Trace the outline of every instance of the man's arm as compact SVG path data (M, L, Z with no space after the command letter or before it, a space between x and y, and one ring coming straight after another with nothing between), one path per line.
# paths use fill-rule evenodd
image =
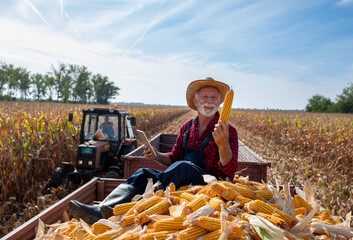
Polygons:
M167 167L171 165L172 162L171 161L170 157L165 153L158 152L156 149L154 149L157 156L154 156L154 155L150 149L144 145L142 147L144 150L144 156L147 160L151 160L156 161Z
M220 158L220 162L222 166L225 166L230 163L231 159L232 161L233 154L229 144L229 135L228 124L222 121L219 121L215 126L215 128L213 134L212 134L216 144L217 144L219 151Z

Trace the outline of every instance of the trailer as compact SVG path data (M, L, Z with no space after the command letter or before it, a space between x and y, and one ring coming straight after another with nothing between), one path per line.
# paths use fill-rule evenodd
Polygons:
M140 147L126 155L122 156L124 163L124 179L101 178L96 177L91 180L70 194L17 228L0 239L17 240L15 239L27 240L34 239L36 234L36 228L39 222L39 219L46 224L52 224L63 220L67 214L70 218L69 204L70 200L77 200L86 204L90 204L95 201L102 201L112 190L131 176L134 172L140 168L153 168L159 170L164 170L166 167L156 162L147 161L143 156L143 150L141 146ZM242 176L249 176L250 181L267 182L267 169L271 164L265 161L243 143L239 140L238 172ZM165 153L171 151L176 141L177 135L171 134L160 134L150 140L151 144L159 151Z

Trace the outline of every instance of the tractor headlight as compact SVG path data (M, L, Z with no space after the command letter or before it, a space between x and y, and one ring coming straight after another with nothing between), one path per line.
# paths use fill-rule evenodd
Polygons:
M81 165L83 165L83 160L78 160L78 164Z
M92 166L93 165L93 161L88 161L88 165Z

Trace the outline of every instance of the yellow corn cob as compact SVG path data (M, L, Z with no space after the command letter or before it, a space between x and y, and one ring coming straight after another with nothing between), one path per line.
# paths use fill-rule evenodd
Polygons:
M160 220L154 223L154 229L157 231L164 231L166 230L170 231L174 230L177 231L182 230L186 228L183 224L186 219L186 217L184 216L181 216L177 217L173 217L166 219Z
M112 229L112 230L107 231L101 234L100 234L93 238L95 240L103 240L111 238L113 236L117 235L119 232L119 230Z
M260 189L262 190L258 190L254 192L259 196L260 196L266 200L271 200L273 198L273 194L270 190L266 189Z
M301 207L299 208L295 208L295 215L303 214L303 215L307 214L307 211L305 207Z
M183 210L183 215L187 215L195 211L201 207L206 205L207 204L205 199L205 195L200 195L186 205Z
M235 189L242 195L247 198L254 199L254 200L257 199L264 201L266 200L260 195L259 195L254 191L246 187L239 185L236 184L236 185Z
M215 194L219 197L222 197L222 193L225 189L225 187L221 184L217 182L216 182L212 184L211 183L211 188Z
M330 225L335 225L336 223L331 217L329 218L324 220L324 223Z
M205 234L203 240L218 240L220 237L222 233L222 230L220 229L216 230L215 230L209 233ZM227 239L229 240L238 239L243 235L244 231L239 227L235 227L233 231L229 234Z
M241 195L238 191L233 188L229 187L225 187L222 192L222 197L227 200L230 201L232 201L236 199L236 197L242 196Z
M170 196L179 197L180 199L181 194L187 191L181 191L177 190L179 191L172 191L170 192Z
M147 200L143 198L135 204L130 210L128 210L124 216L125 217L130 215L134 215L135 211L134 210L141 205L145 203L144 202Z
M279 209L280 211L282 209L281 205L271 203L267 203L270 205L275 208Z
M219 218L210 217L204 216L200 216L197 220L196 224L200 227L209 231L213 231L216 230L221 229L221 223Z
M134 212L136 215L153 206L157 204L157 203L162 201L164 199L158 196L154 196L150 198L145 201L141 204L138 205L134 210Z
M211 198L218 196L217 195L210 187L208 190L207 188L206 195Z
M83 235L83 239L87 240L91 240L95 237L93 236L89 233L86 232L84 236Z
M294 217L280 210L276 209L275 209L274 213L275 213L279 214L281 218L285 220L290 227L292 227L298 223L298 220Z
M176 187L174 183L172 181L169 185L169 187L171 192L175 192L176 191Z
M135 215L130 215L126 216L126 214L121 220L119 224L124 227L128 226L134 223L135 217Z
M332 215L330 210L329 209L325 209L321 211L320 215L320 219L323 220L329 219Z
M277 226L284 229L289 230L289 226L286 221L281 218L280 218L276 216L259 212L256 215L265 219L266 219L276 226Z
M77 229L76 236L75 234L76 239L79 239L80 240L85 238L86 232L85 230L81 229Z
M150 218L147 216L154 214L163 214L167 213L170 205L168 201L164 199L163 200L159 202L155 205L147 209L139 214L135 217L135 223L140 224L140 225L150 221Z
M292 227L299 221L294 217L289 215L289 214L282 212L284 211L279 210L264 202L260 200L257 200L250 202L248 205L249 210L252 210L256 212L261 212L269 214L276 213L284 220L285 220L290 227Z
M214 211L210 216L210 217L215 218L220 218L220 211Z
M128 202L126 203L118 204L114 206L113 212L115 216L117 216L125 213L129 210L134 206L135 206L137 202Z
M190 202L194 200L195 198L196 200L196 196L186 192L183 192L180 196L180 198L186 200L188 202Z
M170 196L170 199L173 205L179 205L180 203L180 198L175 196Z
M179 187L179 190L188 190L190 188L187 186L183 186Z
M120 240L139 240L140 236L140 233L139 232L135 232L135 233L124 235L126 236L120 236L122 237L118 239Z
M259 200L255 200L250 202L249 202L247 206L249 210L251 210L257 213L258 212L267 213L265 214L270 214L274 213L276 208L268 204L263 201Z
M220 211L221 209L221 205L225 206L225 204L223 200L218 197L213 197L215 198L211 198L209 202L209 205L213 206L216 210Z
M257 188L250 185L245 184L241 183L237 183L233 185L235 186L233 187L237 188L238 187L248 189L252 191L258 191L258 190Z
M235 201L239 201L240 203L239 207L242 207L246 204L252 201L252 199L244 197L240 195L241 196L237 196L235 199Z
M203 187L203 188L198 191L198 194L206 194L206 193L210 188L210 186L208 185L206 186Z
M320 239L328 239L330 238L326 235L324 234L320 236Z
M301 197L299 195L295 195L294 197L301 207L305 207L308 213L309 212L313 209L312 208L311 205L307 202Z
M66 235L73 231L76 226L72 224L67 223L65 227L65 228L60 229L58 232L59 233Z
M102 223L98 222L95 223L91 226L92 230L92 232L96 235L100 234L108 230L111 230L112 228Z
M227 93L225 97L223 105L220 116L219 120L224 121L222 122L228 123L230 113L233 100L234 92L231 88Z
M154 196L164 197L164 190L162 189L158 190L157 190L154 195L156 195Z
M177 236L177 239L182 240L193 240L198 238L203 235L207 233L207 230L204 229L198 226L191 226L186 229L179 232Z
M157 232L147 233L142 236L141 236L140 240L163 240L168 238L170 234L170 232L168 231L159 231L161 232Z
M297 218L303 219L305 216L306 215L300 214L296 215Z
M300 208L301 206L297 201L294 196L292 199L292 201L294 208Z
M75 227L72 231L67 234L67 236L72 237L74 237L76 235L77 231L77 226L75 226Z

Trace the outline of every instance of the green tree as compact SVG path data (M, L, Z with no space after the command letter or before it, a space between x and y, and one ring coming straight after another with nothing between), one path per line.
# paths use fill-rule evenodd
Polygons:
M45 74L44 77L45 89L44 87L43 92L42 94L44 98L47 94L47 90L49 90L48 99L50 101L54 100L53 99L53 89L54 89L56 85L55 82L55 78L51 75L53 74L47 73L49 74Z
M35 99L38 100L42 100L45 95L45 90L46 86L45 84L45 80L42 74L38 73L37 74L33 74L31 77L31 81L33 86L33 89L32 94L33 94Z
M121 89L118 87L114 86L114 83L109 81L108 77L100 75L101 74L95 74L97 75L93 75L92 80L94 91L95 99L97 103L102 104L108 104L109 98L110 100L113 96L118 95L118 91Z
M70 67L71 71L71 75L73 79L74 85L73 92L74 100L83 103L87 103L89 99L91 90L93 86L90 80L90 78L91 72L87 71L87 67L83 66L71 65Z
M337 102L335 105L335 109L337 112L346 113L353 113L353 83L350 83L349 86L345 87L340 95L337 95Z
M58 101L61 100L66 103L68 102L71 96L72 80L72 79L70 75L70 70L64 63L60 63L58 69L56 69L52 64L52 73L51 73L55 80L55 87Z
M21 74L19 70L16 68L15 68L13 64L8 64L6 70L8 77L8 94L11 98L15 98L17 93L17 91L19 88L19 80L20 76L19 75Z
M18 85L18 89L20 90L21 98L22 99L26 99L28 93L30 88L31 82L31 80L29 76L31 74L25 68L19 67L15 69L15 74L17 79Z
M330 99L323 96L319 94L315 94L311 99L310 97L309 102L306 106L306 111L311 112L328 112L332 111L333 104L334 104Z
M5 63L1 63L0 70L0 96L2 96L4 90L6 85L8 84L9 80L7 70L7 65Z

